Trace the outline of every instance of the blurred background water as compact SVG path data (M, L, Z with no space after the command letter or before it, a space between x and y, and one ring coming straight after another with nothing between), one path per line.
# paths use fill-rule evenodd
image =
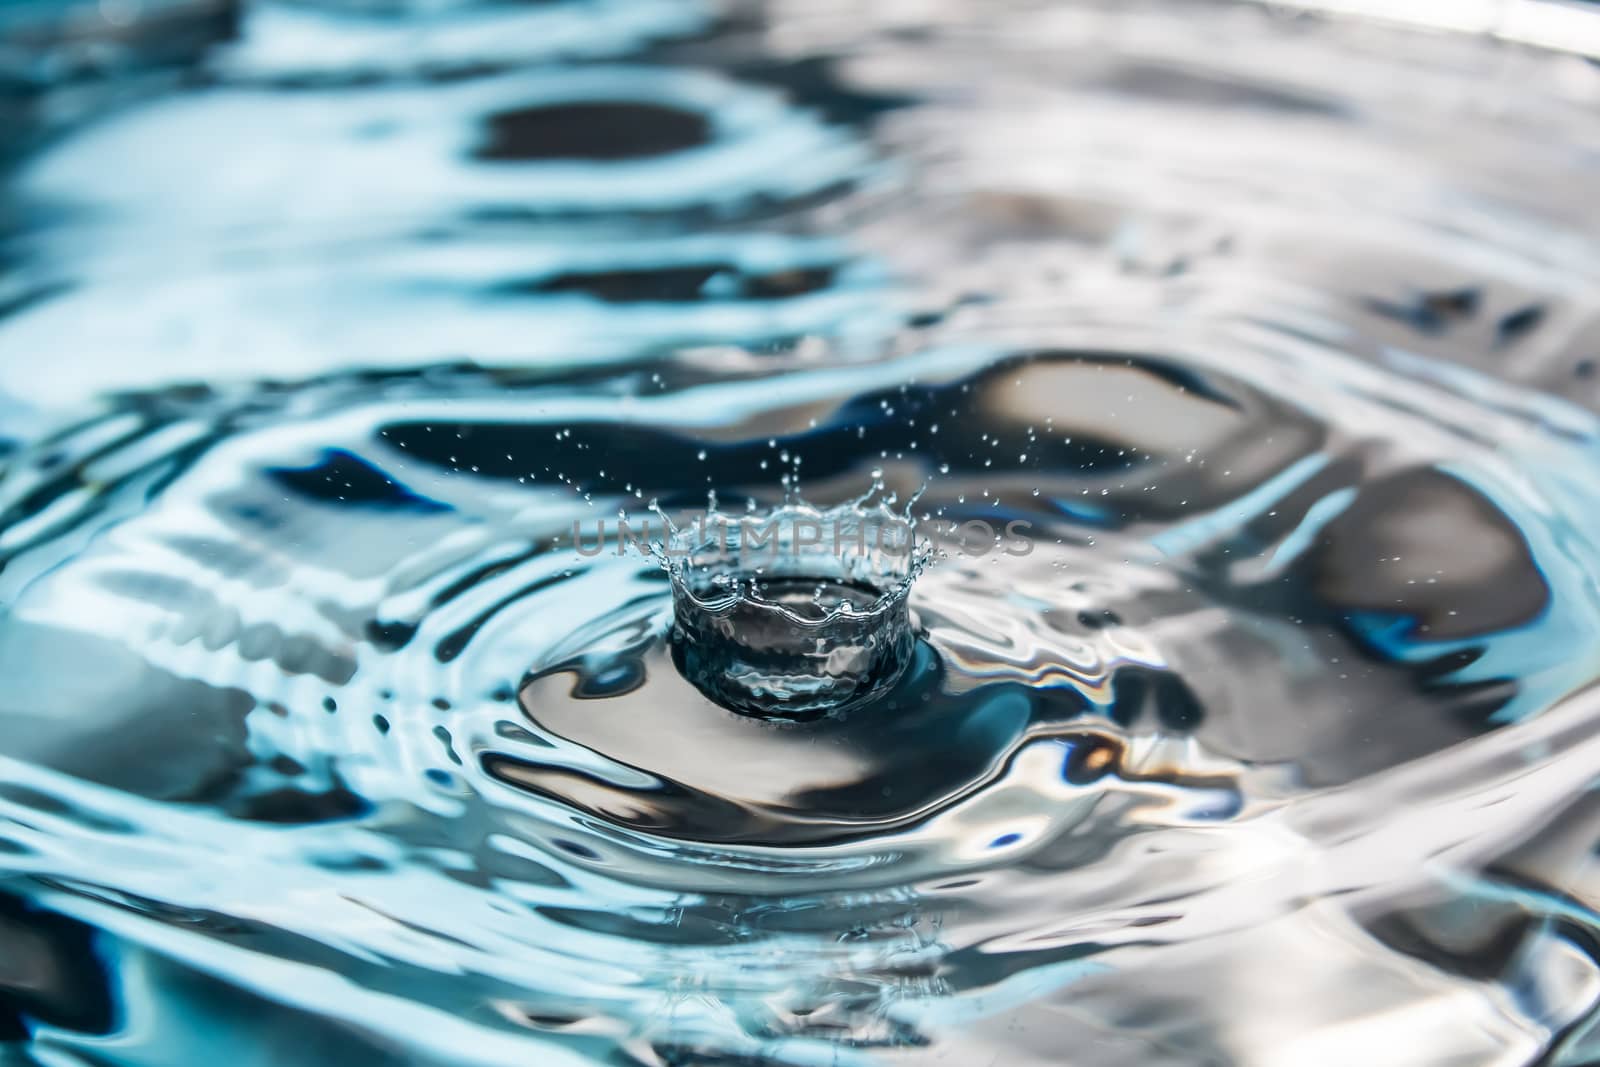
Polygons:
M0 15L0 1063L21 1065L360 1064L702 1067L937 1065L1561 1065L1598 1063L1600 767L1600 212L1600 8L1564 2L741 0L11 0ZM669 650L670 583L638 554L575 552L572 526L661 502L773 505L797 478L810 500L843 501L876 477L942 519L1029 524L1031 553L940 559L910 591L916 640L906 672L858 713L791 724L731 713L678 674Z

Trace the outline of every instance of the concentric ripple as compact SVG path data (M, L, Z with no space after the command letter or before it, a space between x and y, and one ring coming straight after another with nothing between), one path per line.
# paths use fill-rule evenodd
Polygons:
M1600 743L1600 425L1593 408L1600 250L1584 181L1600 142L1600 71L1577 56L1236 4L703 6L597 0L543 6L247 4L225 33L199 8L191 55L119 38L119 73L70 64L15 91L0 336L0 1044L33 1062L161 1065L248 1062L686 1067L969 1064L1583 1064L1600 995L1591 786ZM798 627L894 614L896 640L859 697L761 706L799 672L770 669L732 697L682 643L727 602L635 550L609 519L720 504L729 514L849 502L878 480L925 525L993 534L950 543L912 585L890 568L863 605L791 616ZM66 49L64 22L16 22Z

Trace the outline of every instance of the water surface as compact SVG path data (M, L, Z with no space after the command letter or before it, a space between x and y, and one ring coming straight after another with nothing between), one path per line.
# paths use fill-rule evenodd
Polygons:
M1591 198L1600 150L1600 69L1584 57L1592 12L1527 2L1450 31L1325 18L1307 4L694 2L400 3L105 3L12 5L0 18L0 871L0 1062L43 1065L359 1064L716 1067L1040 1064L1581 1065L1599 1056L1594 773L1600 762L1600 422L1600 242ZM573 526L663 508L845 502L877 479L927 521L1023 523L1028 552L945 553L910 587L907 646L860 707L805 717L731 711L674 651L672 582L645 554L575 547Z

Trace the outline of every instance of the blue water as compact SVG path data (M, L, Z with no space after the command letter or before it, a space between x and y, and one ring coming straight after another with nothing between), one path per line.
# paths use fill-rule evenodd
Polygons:
M40 2L0 8L0 1063L58 1067L372 1064L573 1067L1586 1064L1600 1058L1596 768L1600 768L1599 238L1591 197L1600 144L1599 14L1533 1L1427 32L1425 5L1396 4L1383 23L1326 18L1316 4L570 1L518 3ZM1026 531L1015 551L942 551L888 609L782 620L736 604L701 615L649 553L572 543L602 520L718 505L731 514L850 501L875 482L923 522Z

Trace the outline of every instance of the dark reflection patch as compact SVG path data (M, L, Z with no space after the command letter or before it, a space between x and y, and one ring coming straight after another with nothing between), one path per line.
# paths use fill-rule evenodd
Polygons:
M606 302L687 302L701 299L707 282L726 267L713 264L568 273L529 284L512 284L511 291L538 293L578 293Z
M114 1001L105 969L94 948L94 931L84 924L37 908L17 898L0 893L0 1043L27 1039L33 1021L83 1033L104 1034L111 1032L115 1016Z
M473 154L478 161L511 162L566 160L599 162L649 158L700 147L711 139L710 121L702 114L656 104L591 101L519 108L492 114L485 119L485 138Z
M248 821L288 825L306 825L358 818L371 810L371 803L341 784L322 790L309 790L288 786L259 793L238 795L227 798L221 805L231 817Z
M707 299L707 285L714 278L727 282L726 299L774 300L806 295L829 287L837 270L830 266L799 268L747 276L733 263L711 263L598 271L576 271L528 282L513 282L499 288L509 294L576 293L609 303L653 302L680 303Z
M1155 720L1163 730L1182 733L1192 731L1203 723L1206 714L1201 702L1186 682L1176 673L1134 665L1122 665L1115 670L1112 683L1113 700L1109 717L1125 728L1137 726L1146 721L1146 712L1153 712Z
M1497 343L1502 346L1515 343L1534 330L1543 322L1546 313L1544 307L1538 304L1531 304L1520 308L1503 316L1497 325L1496 337Z
M1483 302L1483 293L1473 286L1457 289L1418 293L1405 300L1399 302L1380 298L1371 298L1363 302L1369 311L1427 334L1440 334L1454 324L1468 320L1478 312Z
M1512 904L1487 900L1474 900L1469 907L1456 902L1410 907L1386 912L1364 920L1368 931L1391 950L1420 960L1441 971L1476 981L1490 981L1507 973L1538 924L1538 919Z
M446 506L413 493L369 462L343 449L327 449L318 463L304 468L270 468L265 474L280 486L313 500L346 504L411 510L419 512L435 512L449 510Z
M1318 449L1325 434L1315 422L1241 382L1218 375L1200 375L1171 361L1100 352L1041 351L998 361L961 380L939 384L911 384L859 393L843 402L827 419L804 433L772 434L766 423L751 424L749 437L718 442L714 465L723 484L771 484L774 447L803 454L808 478L814 483L858 470L863 463L905 448L908 425L919 428L917 457L951 475L1011 480L1099 508L1109 523L1141 518L1176 519L1228 502ZM453 470L470 469L477 478L518 479L544 466L593 493L626 492L632 483L656 486L666 507L704 503L703 438L637 423L563 421L555 444L549 422L395 421L380 428L380 436L415 461ZM784 284L803 287L814 282L795 271ZM777 275L767 275L761 285L775 286ZM1197 452L1205 462L1186 462Z
M1410 620L1409 638L1442 641L1489 635L1532 623L1546 608L1551 594L1524 538L1512 521L1478 491L1455 477L1433 468L1417 468L1390 475L1364 486L1351 506L1325 528L1306 561L1309 581L1320 601L1346 612L1371 613Z

